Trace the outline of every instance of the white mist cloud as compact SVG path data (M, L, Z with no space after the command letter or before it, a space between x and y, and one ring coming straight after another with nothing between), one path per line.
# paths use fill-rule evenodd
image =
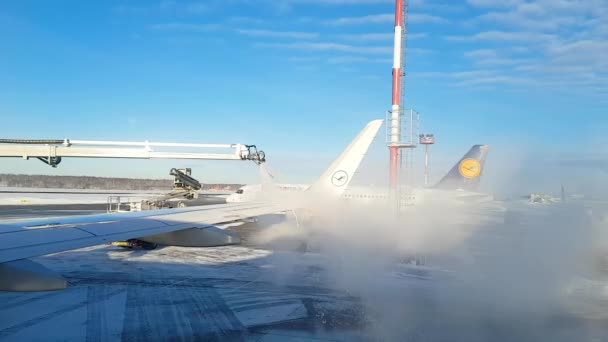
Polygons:
M592 252L597 248L599 238L596 223L580 203L565 203L560 205L535 207L519 202L477 202L470 200L457 200L458 192L425 191L424 201L395 217L387 203L363 206L352 202L330 201L314 195L267 193L269 198L309 209L297 212L286 221L272 226L257 235L258 242L281 248L307 250L322 257L323 278L333 290L359 298L363 306L367 336L375 339L402 340L422 334L430 340L441 340L453 336L461 336L466 340L516 339L523 340L561 336L548 325L554 315L571 315L572 289L577 280L593 274ZM293 272L300 260L295 257L282 259L279 272ZM417 257L425 257L426 265L416 267L407 263Z

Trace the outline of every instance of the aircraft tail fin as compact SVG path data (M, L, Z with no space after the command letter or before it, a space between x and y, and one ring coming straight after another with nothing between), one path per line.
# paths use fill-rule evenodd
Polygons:
M477 188L481 178L487 154L489 149L488 145L474 145L459 161L435 186L434 188L450 190L456 190L456 189L473 191Z
M321 192L337 196L341 195L352 179L366 153L377 134L384 120L375 120L368 123L364 128L333 163L329 167L316 182L311 185L308 190L315 192Z

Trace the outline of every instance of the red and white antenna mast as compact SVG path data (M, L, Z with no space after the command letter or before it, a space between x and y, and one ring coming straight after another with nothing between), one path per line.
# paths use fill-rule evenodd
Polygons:
M396 190L398 186L399 166L399 156L401 125L400 121L401 105L401 86L402 64L403 13L403 0L396 0L395 12L394 43L393 65L392 74L392 103L390 121L386 124L390 126L389 137L389 144L388 144L390 155L389 183L392 190Z

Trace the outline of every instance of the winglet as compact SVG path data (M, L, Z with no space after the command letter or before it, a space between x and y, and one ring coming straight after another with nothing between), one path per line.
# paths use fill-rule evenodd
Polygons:
M337 196L341 195L352 179L366 153L377 134L384 120L375 120L368 123L365 127L342 153L329 167L316 182L311 185L308 190L315 192L321 192L332 195Z
M446 189L453 190L458 189L471 191L476 189L479 183L483 170L487 154L489 149L488 145L474 145L435 187L439 189Z

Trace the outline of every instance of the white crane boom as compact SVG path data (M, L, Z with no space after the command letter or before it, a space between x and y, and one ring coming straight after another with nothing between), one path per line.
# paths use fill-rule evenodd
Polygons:
M0 139L0 157L16 157L25 159L37 158L54 167L60 163L62 158L68 157L83 158L116 158L139 159L182 159L227 160L252 160L258 163L265 162L265 156L263 151L258 151L255 145L235 144L207 144L185 143L137 142L115 141L72 140L68 139L60 140L32 140L10 139ZM231 153L208 153L208 149L215 149L232 150ZM181 148L188 149L188 152L181 152L173 150L167 151L157 150L160 148Z

